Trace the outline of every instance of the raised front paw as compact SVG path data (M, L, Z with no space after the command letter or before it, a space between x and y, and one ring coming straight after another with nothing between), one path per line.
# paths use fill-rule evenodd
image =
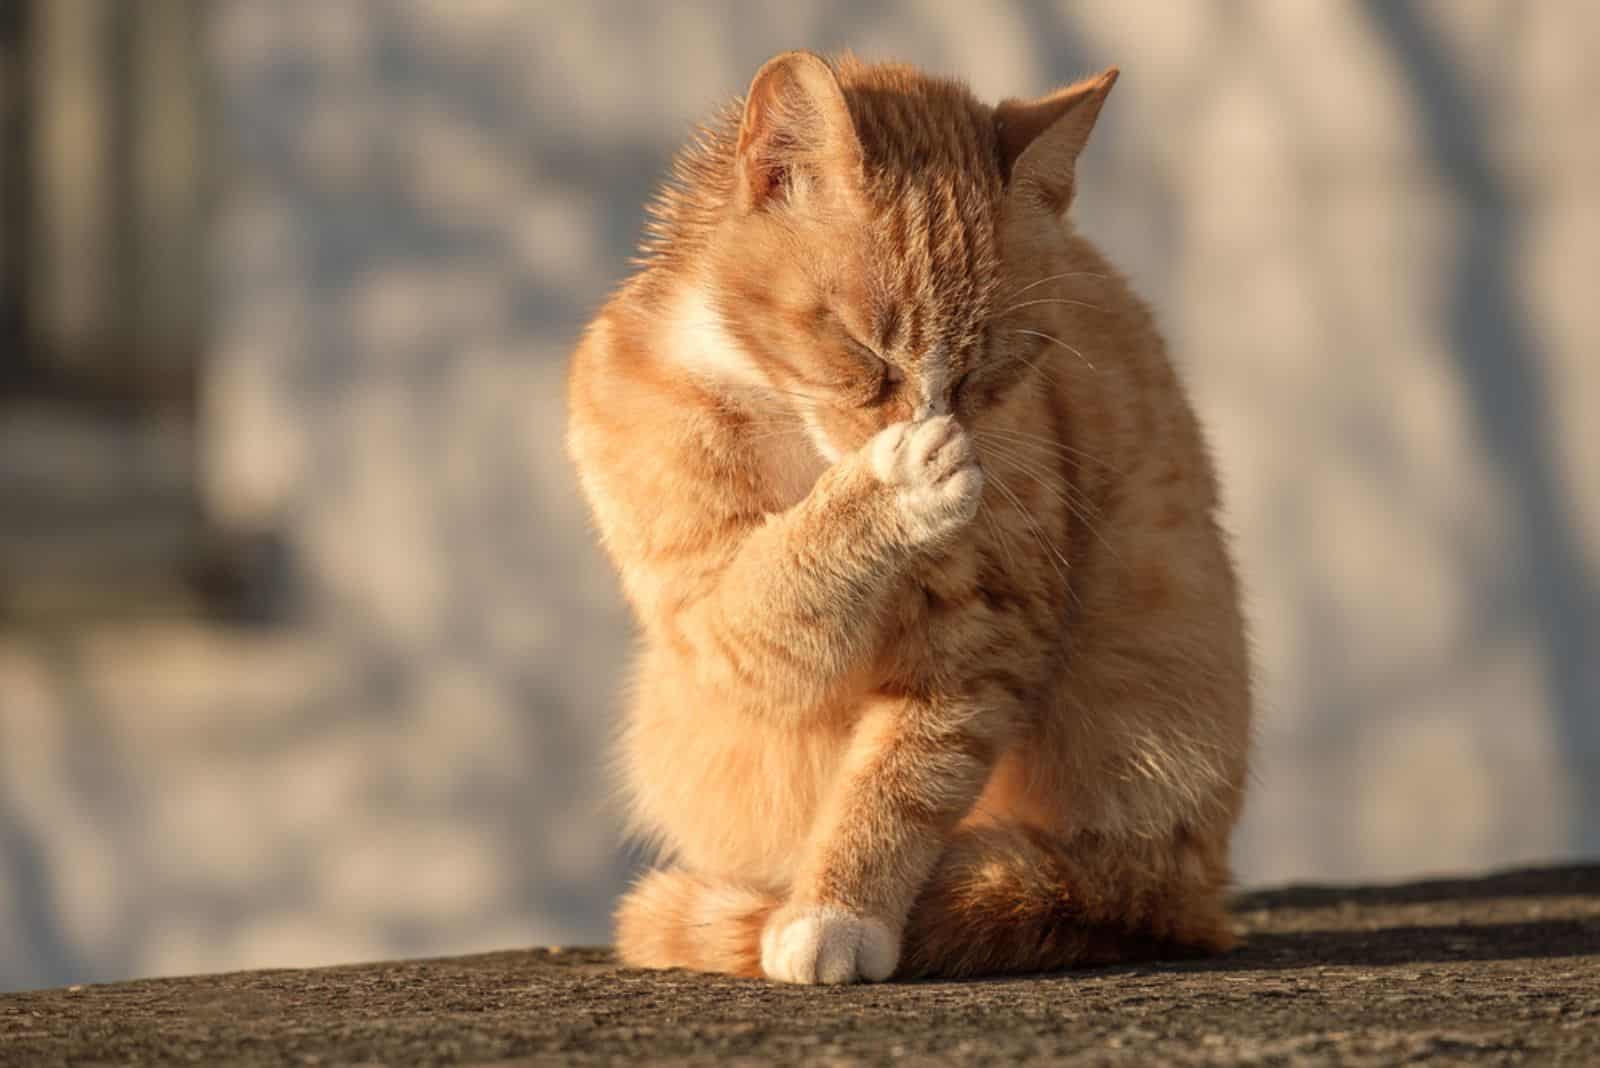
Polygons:
M861 981L882 982L893 973L899 954L898 937L882 922L838 906L816 905L779 910L768 922L762 934L762 968L767 977L784 982L807 984L841 984Z
M983 489L983 477L970 436L951 416L939 416L925 420L895 424L881 431L868 445L871 466L878 479L893 491L902 527L914 547L935 543L966 526L976 515Z

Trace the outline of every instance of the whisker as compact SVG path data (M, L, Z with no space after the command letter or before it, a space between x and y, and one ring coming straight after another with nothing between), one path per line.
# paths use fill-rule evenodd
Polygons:
M1013 352L1008 361L1000 365L998 369L1002 369L1009 366L1013 363L1020 362L1027 366L1042 377L1047 377L1045 371L1035 362L1020 353Z
M1070 565L1055 546L1053 541L1046 536L1041 526L1017 495L996 473L990 472L991 476L998 490L1010 501L1030 530L1037 544L1045 551L1047 560L1072 601L1081 608L1082 602L1067 574L1071 569Z
M1048 491L1058 495L1065 494L1062 502L1079 507L1098 517L1101 513L1096 505L1080 490L1067 481L1061 481L1059 485L1048 480L1037 465L1030 462L1026 456L1015 453L991 441L987 443L980 441L979 446L999 457L1008 460L1026 473Z
M1100 518L1099 509L1079 490L1069 482L1050 480L1036 465L1029 462L1027 458L998 447L991 442L982 447L988 452L1026 475L1087 523L1090 517Z
M1108 310L1090 302L1069 298L1047 298L1036 298L1014 304L997 313L995 317L1000 318L1026 307L1044 304L1056 304L1075 305L1103 312Z
M1046 558L1064 585L1070 586L1061 567L1067 567L1070 571L1070 566L1051 540L1045 535L1040 525L1013 490L995 473L991 471L989 475L997 489L1009 501L1032 531L1038 544L1046 551Z
M1081 459L1094 464L1114 474L1123 474L1118 468L1086 451L1060 441L1027 432L1003 428L989 428L973 432L978 437L989 436L1006 440L1015 445L1056 452Z
M1007 566L1008 572L1015 573L1017 569L1016 559L1003 529L1003 524L996 520L992 510L986 502L980 501L980 510L984 516L989 529L996 545L1004 555Z
M1094 364L1078 349L1056 336L1040 331L1022 328L1016 328L1011 332L1040 338L1054 343L1066 349L1075 355L1092 371L1098 370Z
M1114 559L1121 560L1120 556L1103 535L1094 521L1095 516L1091 515L1092 503L1085 501L1075 501L1069 490L1052 484L1021 460L1002 451L996 450L991 446L991 452L997 459L1030 478L1048 493L1052 494L1096 539Z
M1010 294L1002 299L1009 301L1038 286L1054 281L1070 277L1084 276L1104 280L1107 276L1101 273L1085 271L1068 271L1043 277L1025 285Z

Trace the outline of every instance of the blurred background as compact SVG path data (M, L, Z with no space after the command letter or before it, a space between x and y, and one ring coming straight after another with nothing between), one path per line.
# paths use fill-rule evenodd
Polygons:
M965 77L985 99L1032 94L1115 62L1124 72L1084 161L1076 217L1157 305L1219 456L1260 658L1259 772L1235 855L1241 881L1386 879L1600 855L1600 144L1600 8L1577 3L1253 4L1113 0L1055 5L848 2L556 4L511 0L255 2L8 0L0 4L0 989L148 975L606 940L609 906L638 862L620 847L602 766L630 634L616 585L593 542L562 450L564 365L576 333L626 271L645 200L690 127L783 48L852 49Z

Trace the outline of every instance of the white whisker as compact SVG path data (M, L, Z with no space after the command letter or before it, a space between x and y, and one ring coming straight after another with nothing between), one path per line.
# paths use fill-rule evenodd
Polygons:
M1008 568L1008 572L1015 573L1017 569L1016 560L1008 539L1003 529L1003 525L996 520L992 510L986 502L980 502L980 508L996 545L1003 554Z
M1056 440L1027 432L1002 428L990 428L975 432L978 437L989 436L1008 441L1009 444L1062 453L1096 465L1114 474L1123 474L1118 468L1086 451Z
M1028 477L1065 507L1088 530L1113 558L1120 560L1120 556L1099 530L1092 513L1097 511L1088 500L1075 500L1069 485L1060 486L1054 485L1021 459L996 448L991 444L989 448L992 454L1003 463Z
M1039 545L1046 553L1046 558L1062 583L1070 592L1071 586L1062 567L1070 568L1069 564L1056 548L1054 544L1045 534L1037 521L1015 493L1004 482L997 474L991 471L989 477L1000 493L1009 501L1029 527Z
M1022 328L1016 328L1011 332L1036 337L1052 342L1066 349L1076 355L1092 372L1097 370L1094 364L1079 350L1056 336L1040 331Z
M1067 481L1062 481L1059 486L1049 483L1041 474L1038 465L1032 464L1026 456L1015 453L991 440L985 441L980 439L979 444L981 448L986 448L995 455L1018 465L1045 488L1055 494L1066 493L1067 502L1074 503L1094 515L1099 516L1099 509L1076 487Z
M1070 277L1090 277L1103 280L1108 276L1101 273L1085 271L1068 271L1043 277L1025 285L1002 299L1009 301L1013 300L1030 290L1047 283Z
M996 314L996 318L1000 318L1026 307L1045 304L1054 304L1075 305L1099 311L1107 311L1103 307L1089 302L1070 298L1050 298L1035 298L1012 305Z

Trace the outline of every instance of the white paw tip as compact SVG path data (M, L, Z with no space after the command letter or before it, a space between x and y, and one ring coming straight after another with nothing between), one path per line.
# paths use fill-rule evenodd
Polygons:
M835 906L818 906L804 911L779 926L771 924L762 935L762 968L768 977L779 981L806 984L839 984L860 981L883 981L893 973L898 957L898 941L885 923Z

